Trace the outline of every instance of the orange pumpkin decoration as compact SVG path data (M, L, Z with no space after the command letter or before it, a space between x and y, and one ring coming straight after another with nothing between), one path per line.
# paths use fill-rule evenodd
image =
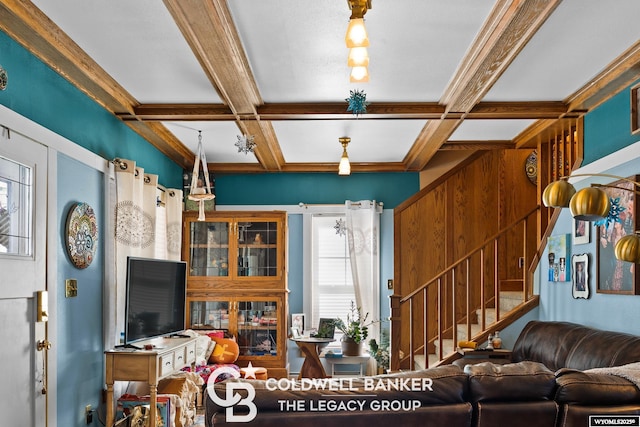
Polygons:
M212 340L216 342L214 349L209 359L209 363L221 364L225 364L234 363L237 359L239 355L239 347L234 339L228 338L211 337Z

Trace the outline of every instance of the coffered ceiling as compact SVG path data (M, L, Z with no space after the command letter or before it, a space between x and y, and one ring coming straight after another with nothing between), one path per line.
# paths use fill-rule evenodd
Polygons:
M350 136L348 149L353 171L426 171L441 158L462 157L474 151L505 147L534 147L536 132L563 118L575 118L601 103L605 93L620 89L640 77L640 1L634 0L376 0L364 17L370 40L370 82L350 84L344 36L351 11L346 0L61 0L1 0L0 28L110 111L180 165L191 166L200 130L207 159L214 172L307 171L336 171L342 148L337 138ZM363 90L367 96L367 113L356 117L347 111L346 99L352 90ZM257 144L255 154L239 153L234 143L241 134L253 135Z

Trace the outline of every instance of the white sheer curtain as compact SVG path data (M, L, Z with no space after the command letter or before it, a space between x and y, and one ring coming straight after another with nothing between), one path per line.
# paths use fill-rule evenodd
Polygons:
M379 235L381 207L374 201L365 200L356 202L347 200L345 203L348 244L357 306L361 307L362 313L369 313L369 320L379 320L380 313L379 306L380 297L379 250ZM380 325L377 323L369 328L370 333L366 344L368 347L368 339L375 338L379 343L380 337ZM371 358L368 372L372 373L375 361Z
M120 332L124 330L127 256L180 260L182 209L182 191L178 189L165 189L167 195L162 202L162 195L158 187L158 175L144 174L144 169L136 166L135 161L123 159L119 159L111 165L112 178L108 182L108 209L110 214L109 223L112 235L107 244L104 305L104 342L107 349L117 345L120 338ZM156 238L161 235L161 240Z

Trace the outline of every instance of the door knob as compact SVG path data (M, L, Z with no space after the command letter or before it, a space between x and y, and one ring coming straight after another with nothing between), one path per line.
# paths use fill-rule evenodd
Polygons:
M52 344L51 342L45 339L43 340L41 340L37 341L37 350L39 351L48 350L51 348Z

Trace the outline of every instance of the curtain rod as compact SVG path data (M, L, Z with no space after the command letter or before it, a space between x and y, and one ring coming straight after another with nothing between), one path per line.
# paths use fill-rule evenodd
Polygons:
M126 162L119 158L115 158L110 162L112 163L117 167L118 167L122 170L126 170L128 167ZM169 196L174 197L175 195L175 191L171 190L167 193L167 191L166 187L160 184L157 184L156 188L164 193L165 193L169 194ZM145 182L149 182L146 177ZM137 170L136 172L136 177L137 175Z

